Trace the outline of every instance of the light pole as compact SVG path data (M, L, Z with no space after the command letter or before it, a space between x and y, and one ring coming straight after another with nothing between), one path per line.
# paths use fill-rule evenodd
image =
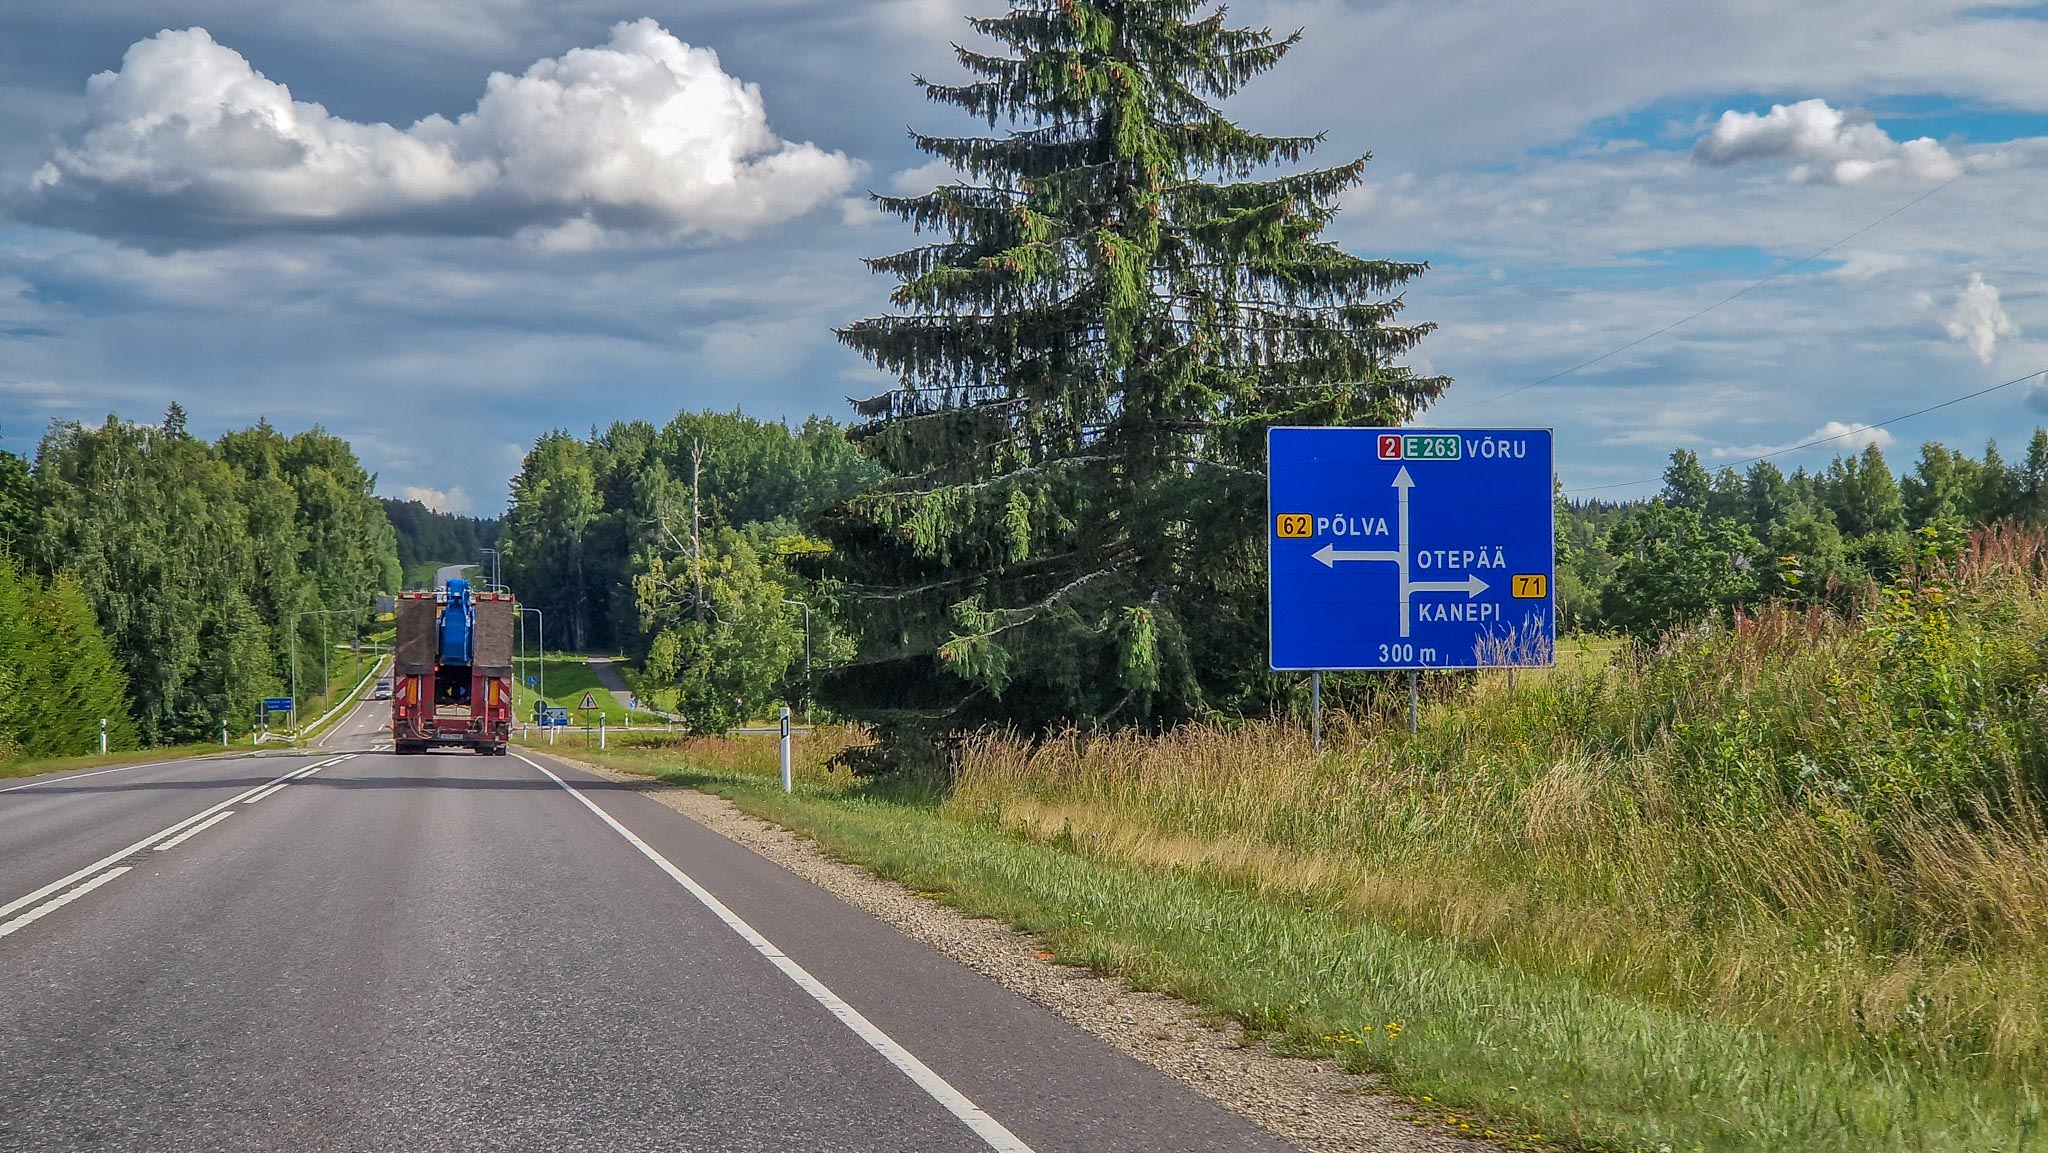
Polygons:
M536 628L539 668L538 675L537 698L545 700L545 648L544 611L537 608L530 608L522 605L520 609L522 613L531 612L539 618ZM523 637L523 625L521 632Z
M492 557L490 567L491 577L490 584L493 589L500 587L500 554L495 548L483 547L480 551L488 554Z
M324 617L331 615L347 615L359 613L357 609L338 609L334 610L303 610L292 614L289 630L289 657L291 677L292 703L291 717L293 729L293 742L297 742L299 729L297 711L299 696L297 681L296 642L296 623L299 618L309 615ZM327 652L325 623L323 618L322 624L323 638L323 677L327 676Z
M811 693L811 638L810 611L806 601L799 599L783 598L782 603L786 605L794 605L802 608L804 624L804 678L805 682L804 705L804 713L805 723L809 722L809 708Z

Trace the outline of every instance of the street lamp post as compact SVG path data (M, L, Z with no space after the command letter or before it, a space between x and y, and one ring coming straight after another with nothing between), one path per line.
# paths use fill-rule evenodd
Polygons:
M786 605L794 605L802 608L804 624L804 676L805 682L804 705L804 719L808 725L809 719L809 707L812 690L811 677L811 637L810 610L806 601L799 599L783 598L782 603Z
M298 619L310 615L322 617L323 649L323 679L328 676L328 652L326 628L324 618L331 615L343 615L358 614L360 609L338 609L334 610L303 610L292 614L289 629L289 657L291 680L292 704L291 716L293 731L293 742L297 743L299 728L297 710L299 695L297 680L296 645L296 623Z
M495 548L484 547L479 551L490 554L492 559L490 566L491 578L490 583L493 589L500 587L501 565L500 567L501 555Z
M544 614L542 610L521 605L521 613L530 612L539 618L536 628L539 669L538 673L537 698L545 700L545 645ZM523 640L523 626L521 631Z

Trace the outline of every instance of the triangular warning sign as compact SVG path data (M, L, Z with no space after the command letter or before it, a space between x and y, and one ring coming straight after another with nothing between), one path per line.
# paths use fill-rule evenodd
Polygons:
M598 708L597 703L592 692L586 691L579 707L585 710L590 710Z

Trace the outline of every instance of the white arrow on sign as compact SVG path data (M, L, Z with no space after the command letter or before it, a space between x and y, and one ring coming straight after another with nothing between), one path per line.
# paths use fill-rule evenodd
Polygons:
M1350 551L1337 549L1334 544L1327 544L1312 554L1314 558L1333 570L1338 562L1391 562L1398 566L1401 611L1399 636L1411 636L1411 593L1464 593L1470 598L1478 596L1491 587L1475 573L1457 582L1413 582L1410 578L1410 539L1409 526L1410 494L1416 483L1404 464L1390 483L1397 490L1398 510L1398 551Z
M1313 558L1332 568L1340 561L1373 561L1397 563L1403 562L1403 553L1396 551L1350 551L1338 550L1334 544L1327 544L1313 554Z
M1491 587L1476 574L1470 574L1465 580L1453 582L1414 582L1409 585L1409 589L1414 592L1465 592L1470 597L1475 597Z

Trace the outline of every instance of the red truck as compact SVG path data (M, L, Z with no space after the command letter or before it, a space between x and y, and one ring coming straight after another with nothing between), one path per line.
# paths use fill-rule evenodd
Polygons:
M435 592L403 593L397 599L392 732L396 753L419 753L435 747L464 747L485 755L506 755L515 700L512 673L515 600L509 593L476 592L459 577Z

